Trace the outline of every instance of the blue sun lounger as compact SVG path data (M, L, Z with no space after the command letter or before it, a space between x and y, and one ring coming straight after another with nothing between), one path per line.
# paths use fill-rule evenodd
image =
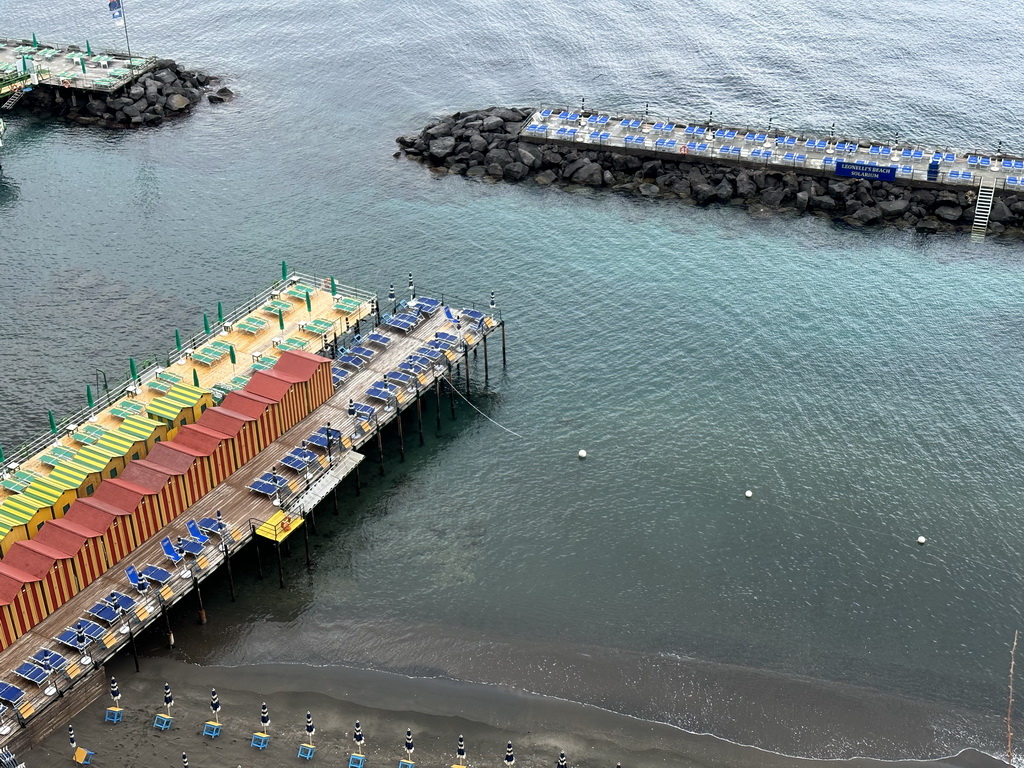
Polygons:
M339 358L338 362L342 365L348 366L354 369L358 370L365 364L366 360L356 356L347 354Z
M68 661L66 657L59 653L48 649L44 647L39 649L29 660L42 667L44 664L48 664L51 669L57 671L61 670L67 665Z
M435 338L436 338L442 341L447 341L453 343L459 341L459 337L453 334L439 331L440 332L435 333Z
M391 337L379 333L373 332L367 335L367 341L383 347L390 345L392 341Z
M473 320L480 320L485 317L484 313L480 311L472 309L463 309L461 313L462 317L467 317Z
M177 564L184 559L184 554L178 551L171 542L169 538L165 537L160 542L163 553L173 564Z
M165 569L151 565L146 565L140 572L142 577L151 582L161 585L169 581L171 577L171 573Z
M403 361L396 366L402 371L410 373L414 375L419 375L429 370L429 367L421 364L414 363L408 360Z
M350 371L349 371L336 365L332 367L332 381L336 389L350 374Z
M433 361L426 357L417 355L410 355L405 361L422 366L427 369L431 368L433 364Z
M24 662L13 670L14 674L39 686L45 683L49 678L51 673L29 662Z
M193 539L189 537L185 537L179 536L174 544L176 551L182 551L197 558L205 550L202 542Z
M222 537L229 535L229 529L226 523L222 520L218 520L212 517L201 518L198 524L200 529L209 534L215 534Z
M420 356L428 358L431 362L437 362L443 355L442 351L427 346L417 349L416 354Z
M454 346L454 342L434 338L436 339L427 342L427 346L434 349L443 351L450 350Z
M552 114L552 110L550 109L543 109L540 113L541 117L547 118L551 116Z
M406 386L412 386L414 379L407 373L395 370L387 372L386 376L388 380L396 382L401 385Z
M15 706L25 697L25 692L18 687L12 684L0 682L0 700Z
M365 393L367 397L385 402L387 402L397 394L398 388L393 384L388 383L381 381L377 381Z
M88 609L87 613L91 616L104 622L109 625L114 623L118 619L119 615L118 610L105 601L100 601Z
M376 351L362 346L355 346L348 351L352 354L368 360L372 359L377 354Z
M298 447L293 449L290 453L281 459L282 464L298 472L305 472L309 465L317 461L317 455L305 448ZM324 443L322 447L326 447L326 439ZM320 433L314 433L315 436Z
M270 496L275 495L280 489L286 485L286 481L284 477L270 472L266 472L252 482L248 488L259 493Z

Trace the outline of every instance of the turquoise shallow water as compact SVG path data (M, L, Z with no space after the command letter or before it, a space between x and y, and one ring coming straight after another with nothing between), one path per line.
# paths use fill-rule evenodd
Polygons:
M837 229L817 219L752 219L740 210L675 208L604 196L433 178L418 165L392 159L394 136L416 130L434 113L498 103L576 100L614 108L652 109L828 129L832 121L868 136L895 132L962 145L996 145L1008 128L1009 71L957 66L941 50L955 43L992 58L1005 46L1000 5L977 8L973 33L921 4L798 4L766 13L731 4L540 4L430 2L400 7L353 3L245 5L222 0L198 8L141 3L128 7L134 46L222 74L239 99L145 133L105 133L13 116L3 151L0 210L4 236L0 289L11 321L0 326L0 442L11 447L46 427L46 409L76 410L97 369L124 376L129 354L141 358L171 346L174 328L199 329L202 312L239 300L273 280L280 260L383 292L412 270L422 291L452 291L479 302L495 289L509 326L509 369L492 365L491 391L474 400L487 415L523 436L512 436L464 408L403 465L394 462L359 498L347 496L342 517L322 516L315 575L306 579L294 554L284 593L244 572L239 603L210 594L211 625L179 632L180 653L215 663L305 660L349 663L519 685L794 753L923 757L971 746L998 750L1009 642L1020 623L1019 502L1023 265L1018 245ZM827 710L815 728L796 722L814 682L769 724L756 716L781 680L850 684L843 695L901 694L910 700L892 710L930 725L905 742L874 730L873 722ZM103 13L64 1L56 9L0 9L4 29L51 38L118 42ZM45 318L61 316L67 330L55 333Z

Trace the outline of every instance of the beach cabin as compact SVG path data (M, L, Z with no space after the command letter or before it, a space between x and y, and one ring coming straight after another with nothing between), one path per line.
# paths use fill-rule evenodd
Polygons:
M333 395L334 391L330 360L315 354L303 351L285 351L271 370L271 374L288 381L298 388L305 403L305 415L309 414Z
M232 465L237 469L254 457L263 448L260 438L258 416L249 416L227 409L222 405L208 409L200 419L196 426L224 435L225 443L232 455Z
M146 406L147 414L167 427L166 439L172 439L179 429L186 424L195 423L206 409L213 406L211 393L198 388L182 384L175 384L166 395L156 398Z
M259 446L257 453L265 448L277 439L282 432L275 402L269 399L243 390L227 393L219 407L248 418L256 419L258 428ZM239 461L240 466L245 462Z
M31 540L17 542L6 555L3 562L30 576L33 580L41 583L45 605L48 613L54 611L79 592L72 563L74 553L68 553Z
M92 498L82 501L97 501L121 510L130 516L133 538L138 545L149 539L167 523L159 497L160 487L155 491L122 478L102 482Z
M117 431L123 435L133 440L135 446L130 459L134 460L146 457L156 443L166 440L168 428L164 422L142 416L126 416Z
M104 445L97 443L84 446L76 453L75 460L85 464L100 475L102 480L117 477L123 470L126 464L125 454L131 445L120 446L124 442L117 439L114 433L108 432L103 435Z
M42 513L50 519L58 518L63 516L77 496L75 490L63 489L43 478L38 478L30 483L20 495L34 506Z
M91 498L76 501L61 522L74 523L84 531L88 530L93 538L100 538L106 570L110 568L133 552L140 542L137 540L131 512L112 505Z
M33 503L22 498L20 493L7 498L0 506L0 530L2 534L0 541L0 553L5 554L15 542L29 539L30 537L47 518Z
M48 615L41 583L28 574L4 562L0 562L0 646L5 649Z
M73 490L78 498L89 496L94 492L102 478L101 472L96 469L95 465L80 461L76 458L68 461L57 463L46 477L48 482L65 490Z
M173 469L153 462L152 457L136 462L132 462L127 469L123 479L145 490L147 494L153 496L152 503L160 511L164 526L184 511L190 504L183 476L185 470L180 464ZM180 453L170 460L183 461ZM140 530L140 539L144 539ZM184 458L190 460L189 456Z
M211 490L221 483L237 469L237 465L232 437L202 424L207 414L216 411L216 406L203 414L198 424L182 426L174 440L166 445L177 450L184 450L195 457L196 465L202 467L209 477Z
M255 372L242 391L268 399L275 405L271 406L276 410L280 429L279 434L285 432L308 414L305 399L302 392L287 379L276 375L272 370Z
M46 545L53 549L72 554L71 561L79 590L83 589L94 581L106 571L107 567L105 554L103 548L102 537L71 521L66 518L46 522L36 536L33 542Z
M169 488L163 496L169 500L173 500L175 512L171 514L172 506L164 506L168 522L212 490L209 474L191 450L184 446L177 446L177 435L172 440L158 444L148 458L142 462L145 467L157 469L166 474Z

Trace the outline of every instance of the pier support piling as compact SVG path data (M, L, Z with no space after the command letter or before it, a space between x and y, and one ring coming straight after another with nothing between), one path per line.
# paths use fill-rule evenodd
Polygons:
M303 525L305 556L306 566L307 570L312 570L312 563L310 555L309 537L307 525ZM308 516L312 519L312 512L311 510Z
M335 517L339 515L338 488L336 484L332 490L332 495L333 513Z
M376 441L378 450L379 464L379 472L382 477L384 474L384 461L381 429L378 422L376 432Z
M441 404L440 383L440 379L435 379L434 386L436 401L436 428L439 432L441 428Z
M484 386L487 387L489 380L488 358L487 335L484 335L482 340L483 348L484 377Z
M401 463L405 461L404 436L402 420L402 413L398 408L398 404L396 399L396 420L399 440L400 458Z
M283 563L281 551L281 547L279 542L275 542L275 546L277 557L279 580L279 587L282 589L286 588L283 576Z
M469 351L469 347L467 346L464 352L465 378L465 385L467 400L470 396L470 374Z
M506 344L505 323L503 319L500 324L501 331L502 345L502 364L504 368L507 364L506 357Z
M355 486L355 493L358 498L361 494L361 481L360 474L359 465L357 464L354 469L353 473Z
M198 625L205 625L207 622L206 612L204 606L202 598L201 591L198 579L193 571L192 576L193 586L196 593L198 610L197 621Z
M255 525L250 524L252 535L252 539L255 545L255 549L257 560L257 567L258 577L261 581L264 577L262 565L262 561L260 553L260 549L255 530Z
M419 443L421 447L425 445L424 436L422 410L422 392L417 388L416 409L417 407L417 419Z
M230 552L227 541L222 543L226 568L229 584L230 597L232 602L236 602L235 588L233 580L233 577L230 560Z
M170 649L174 648L175 642L173 633L170 622L166 604L165 602L161 602L161 608L163 617L165 622L167 647Z
M138 651L136 643L134 631L132 630L130 618L126 617L125 624L128 630L130 644L135 667L137 673L140 672L140 668Z

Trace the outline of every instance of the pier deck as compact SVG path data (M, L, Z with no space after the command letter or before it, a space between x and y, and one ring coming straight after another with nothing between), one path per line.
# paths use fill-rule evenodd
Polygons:
M64 87L81 91L113 92L153 68L157 57L135 55L130 59L124 52L101 50L88 52L82 46L63 44L33 44L32 40L0 38L0 95L11 88L9 82L17 85L19 80L29 84L28 75L35 73L39 84Z
M410 408L419 409L419 399L433 388L439 397L439 383L450 375L453 364L468 363L469 352L484 343L488 334L504 326L491 312L474 328L460 330L439 310L406 334L386 328L377 329L393 340L362 368L345 379L334 395L140 547L0 653L0 679L24 689L27 697L16 707L20 728L8 714L9 733L0 733L0 745L22 750L40 737L32 722L52 724L59 721L60 709L73 699L62 694L94 676L102 663L129 643L131 634L163 618L165 609L181 600L239 549L254 538L257 529L281 511L306 520L316 505L364 460L358 449L374 441L380 450L380 430ZM367 397L365 391L409 355L434 337L438 330L462 337L466 342L399 391L391 403L384 405ZM247 489L252 480L274 467L309 435L327 424L351 442L351 450L335 443L304 476L282 466L277 472L289 480L278 501ZM114 591L133 596L138 604L128 619L113 623L99 640L89 645L87 662L76 652L55 642L52 638L87 615L87 609ZM187 568L171 566L159 544L161 537L187 536L185 522L214 516L219 509L230 532L230 540L214 536L197 558L187 558ZM66 670L53 673L47 683L36 687L13 674L13 670L43 647L59 652L71 661ZM127 579L125 568L131 564L141 568L151 563L173 573L166 585L151 587L144 596L136 592ZM349 415L349 398L377 409L370 419ZM301 535L309 536L307 525Z
M996 189L1024 189L1024 156L998 154L849 138L814 136L805 133L694 122L664 120L637 116L543 108L535 111L522 125L519 138L530 142L555 144L583 149L603 149L665 160L714 163L764 169L773 172L795 172L825 175L835 175L837 161L863 166L862 171L876 170L893 177L892 182L931 182L946 186L967 186L994 185ZM928 168L934 161L938 167Z

